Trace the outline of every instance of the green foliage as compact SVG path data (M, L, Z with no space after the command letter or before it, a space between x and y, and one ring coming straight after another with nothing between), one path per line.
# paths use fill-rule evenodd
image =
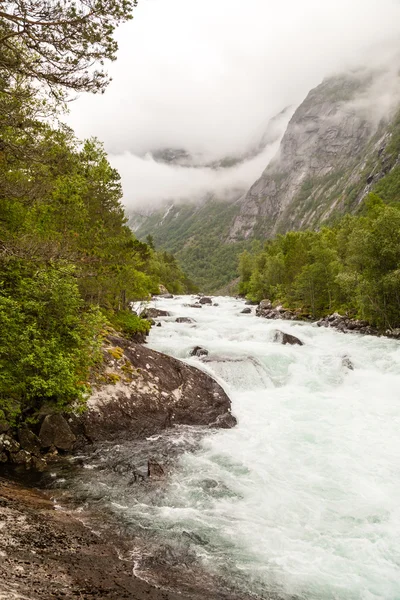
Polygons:
M377 194L370 194L365 201L363 215L358 217L345 216L334 228L324 228L319 231L292 232L265 243L264 248L255 253L243 253L240 260L241 283L240 290L252 300L260 300L266 297L316 317L326 314L335 310L344 311L364 319L381 328L394 328L400 326L400 205L387 206Z
M56 410L78 409L82 404L89 389L90 368L100 360L101 332L104 319L95 307L85 307L74 276L74 268L68 265L48 266L39 270L34 264L19 265L17 260L7 264L0 290L0 321L2 325L0 352L0 407L13 421L21 415L34 414L44 404L51 405Z
M89 0L85 3L12 0L1 5L0 42L0 415L14 422L34 417L44 404L55 410L77 410L84 405L88 393L91 370L101 359L100 350L106 311L122 331L130 334L148 331L149 324L128 312L130 301L149 298L163 284L184 292L190 284L172 256L157 252L150 246L136 239L128 226L121 201L122 191L119 174L109 163L102 145L95 139L79 142L69 128L59 122L65 89L102 91L107 81L105 74L93 69L93 61L114 58L116 46L113 36L115 25L128 19L135 0Z
M150 322L141 318L132 312L127 310L116 312L107 312L106 317L110 324L118 331L119 331L128 337L130 337L137 333L142 333L147 334L150 329Z

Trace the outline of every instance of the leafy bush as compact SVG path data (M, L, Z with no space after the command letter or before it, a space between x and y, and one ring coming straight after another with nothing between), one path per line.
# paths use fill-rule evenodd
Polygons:
M100 351L104 319L98 309L84 307L74 275L74 269L68 264L39 269L13 281L11 276L0 288L0 319L2 326L0 345L0 407L6 417L13 422L34 415L44 405L50 405L54 410L67 411L81 408L90 389L89 381L90 369L101 357ZM15 264L12 273L16 272Z
M114 328L129 337L130 337L138 333L142 333L147 334L150 329L150 322L141 318L132 312L127 310L114 312L107 312L106 315L108 320Z

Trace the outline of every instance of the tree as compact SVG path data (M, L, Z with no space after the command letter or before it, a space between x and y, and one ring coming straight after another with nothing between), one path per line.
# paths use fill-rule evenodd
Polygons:
M130 19L132 10L138 0L69 0L49 2L45 0L9 0L0 3L0 70L2 87L10 85L10 81L20 77L47 85L55 96L59 96L60 88L78 91L103 92L110 80L103 69L98 70L94 68L95 62L103 65L105 60L115 60L118 46L113 37L116 26Z

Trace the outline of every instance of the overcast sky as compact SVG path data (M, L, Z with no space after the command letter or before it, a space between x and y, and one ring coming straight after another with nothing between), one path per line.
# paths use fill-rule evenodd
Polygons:
M118 30L119 52L117 61L108 68L113 80L103 96L82 96L72 103L69 120L79 137L96 136L103 140L112 162L120 171L123 178L125 202L128 207L156 204L169 197L198 197L207 189L221 191L226 185L249 187L261 173L275 148L267 148L263 156L223 173L213 173L208 169L188 169L157 164L147 153L158 148L181 148L210 160L244 152L261 137L270 118L289 105L297 106L310 90L329 74L342 71L359 63L370 64L374 56L382 60L394 40L400 40L400 0L211 0L139 0L133 20Z

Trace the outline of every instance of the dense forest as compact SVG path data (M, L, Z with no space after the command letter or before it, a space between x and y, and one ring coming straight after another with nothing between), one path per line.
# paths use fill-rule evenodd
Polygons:
M80 141L62 121L70 91L102 92L108 83L106 72L94 70L93 63L114 60L117 47L113 35L116 25L130 18L135 2L124 0L48 3L43 0L3 2L0 17L0 396L0 418L13 422L34 418L46 403L63 411L83 405L88 394L91 369L101 361L101 345L105 329L111 325L132 335L149 329L150 324L130 312L130 301L149 298L162 284L174 293L182 293L192 286L171 255L155 251L151 245L138 241L129 229L121 202L122 192L119 174L110 165L101 143L95 139Z
M398 328L400 324L400 203L386 204L378 195L371 193L365 200L360 215L343 217L336 225L315 231L290 232L265 243L263 247L258 243L251 253L246 251L240 256L240 270L241 274L240 291L253 301L267 298L316 318L336 311L363 319L384 330ZM400 200L400 166L390 174L390 181L382 182L380 186L384 196Z

